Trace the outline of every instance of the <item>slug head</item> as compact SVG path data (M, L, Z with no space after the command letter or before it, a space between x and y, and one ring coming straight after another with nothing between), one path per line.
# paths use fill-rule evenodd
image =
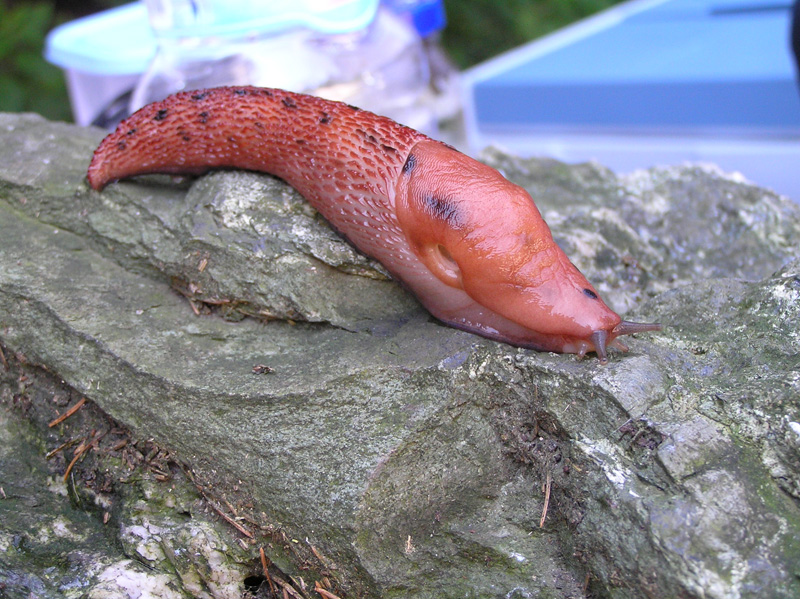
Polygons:
M448 299L443 292L432 299L420 297L434 315L455 326L516 345L543 350L583 354L594 350L602 362L606 362L606 346L626 347L615 340L618 335L653 329L658 325L644 325L635 331L626 329L621 320L599 297L596 291L554 242L551 233L530 196L524 189L507 181L499 172L437 142L423 140L414 147L400 177L396 198L397 215L412 250L435 278L454 291ZM473 302L461 301L459 291L467 295Z

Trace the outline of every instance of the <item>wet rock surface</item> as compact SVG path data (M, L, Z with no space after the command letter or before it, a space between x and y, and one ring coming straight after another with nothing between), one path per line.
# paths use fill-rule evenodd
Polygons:
M83 176L101 133L22 115L1 115L0 122L0 333L3 415L0 509L20 516L0 523L0 583L11 596L135 596L130 589L108 587L113 571L162 597L286 593L319 597L314 585L341 597L796 597L800 590L800 208L782 197L706 166L663 167L619 177L596 165L570 165L490 153L485 159L531 191L558 241L612 307L629 319L665 322L665 331L640 336L603 368L595 360L516 349L441 326L377 266L336 237L295 192L273 177L243 172L214 173L190 182L150 176L91 192ZM82 530L69 549L40 531ZM84 438L90 444L102 431L110 431L77 458L64 484L58 484ZM46 425L84 396L89 402L53 429ZM41 559L53 562L52 574L41 575ZM270 580L264 575L259 550L264 549ZM70 439L55 461L45 457ZM139 472L134 492L127 472ZM123 453L134 446L143 460Z

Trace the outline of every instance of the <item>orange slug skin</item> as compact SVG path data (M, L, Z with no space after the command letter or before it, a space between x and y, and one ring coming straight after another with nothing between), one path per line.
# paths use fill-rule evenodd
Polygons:
M275 174L296 188L339 232L364 253L376 259L409 288L435 317L450 325L517 346L583 355L593 350L605 364L607 346L626 349L617 336L661 328L656 324L623 322L598 296L595 290L558 247L529 194L491 168L394 121L342 103L276 89L237 87L183 92L140 109L104 139L95 152L88 171L89 184L97 190L118 179L146 173L199 174L214 168L239 168Z

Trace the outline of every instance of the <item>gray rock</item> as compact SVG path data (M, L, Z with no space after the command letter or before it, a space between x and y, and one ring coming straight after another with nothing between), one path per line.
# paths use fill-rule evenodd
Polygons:
M9 135L20 125L29 133L24 146L8 156L8 173L0 185L20 202L17 208L45 222L79 234L125 268L171 282L182 293L201 302L221 306L225 315L234 319L247 315L265 318L305 320L361 329L394 314L415 311L418 305L390 281L381 265L363 257L326 226L319 226L320 217L293 189L270 177L236 173L210 175L193 185L169 183L168 177L148 177L139 182L115 185L102 195L89 192L85 180L86 160L103 136L96 131L86 129L70 140L70 149L59 145L54 131L64 130L35 117L23 117L22 125L12 122L0 124Z
M172 598L194 597L240 599L252 570L251 556L232 539L225 525L204 517L202 499L192 485L178 477L159 483L143 468L128 469L122 465L121 453L103 460L101 468L81 468L81 477L63 480L65 450L59 450L61 434L36 430L40 416L70 395L57 383L23 366L27 376L26 390L9 397L4 395L14 384L8 368L3 373L3 400L16 409L0 411L0 461L2 476L0 508L0 590L3 597L76 598L103 599L144 596ZM58 431L68 437L91 425L108 434L102 438L117 442L121 431L109 427L109 420L96 408L87 406ZM43 445L57 448L50 460L43 459ZM9 355L6 360L13 371L20 367ZM113 494L108 491L113 480L119 483ZM136 446L128 445L124 451L137 452Z
M116 184L101 194L88 190L83 174L100 133L20 115L2 115L0 127L0 343L9 357L2 397L13 406L19 367L86 397L142 439L154 439L187 467L197 485L221 493L233 513L246 513L272 535L263 547L301 595L311 596L316 579L340 596L469 597L797 597L800 593L800 210L786 199L705 166L671 167L619 177L594 164L575 166L490 153L485 159L530 190L566 251L612 306L631 320L662 320L666 330L631 340L631 351L602 368L595 360L515 349L439 325L376 266L344 245L286 186L270 177L249 173L216 173L189 183L154 177ZM231 577L258 569L257 535L238 544L214 535L181 534L179 523L165 525L173 551L201 535L218 547ZM147 563L179 593L195 593L188 571L155 559ZM105 565L136 558L136 544L120 524L117 555L98 558ZM34 572L17 561L0 578L7 585ZM146 503L158 505L170 486L152 484ZM88 573L81 582L99 597L102 581ZM208 527L200 514L191 511L191 525ZM41 398L38 410L54 410ZM278 530L289 542L273 542Z

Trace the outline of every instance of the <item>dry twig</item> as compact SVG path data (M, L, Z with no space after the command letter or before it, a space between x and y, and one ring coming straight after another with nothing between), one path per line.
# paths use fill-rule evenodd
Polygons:
M75 439L69 439L56 448L48 452L45 457L46 459L50 459L61 451L70 446L76 443L78 441Z
M314 590L326 599L340 599L338 596L328 591L322 587L319 581L317 581Z
M550 496L551 492L552 476L551 471L548 469L546 476L545 489L545 497L543 509L540 521L540 528L544 527L545 522L549 506Z
M209 504L218 514L230 524L234 527L242 534L251 539L253 538L253 533L246 528L240 524L233 518L229 516L208 497L206 495L206 498Z
M68 479L72 469L78 461L80 459L91 449L97 446L98 442L109 432L106 430L95 436L87 443L81 443L75 451L73 458L67 467L63 477L65 483ZM94 431L92 431L91 435L94 435Z
M271 593L274 597L277 594L276 589L268 570L268 561L265 554L263 547L260 547L259 549L263 572L266 579L269 585Z
M47 427L51 428L59 424L71 416L79 410L86 402L86 397L82 398L75 404L64 413L49 423Z
M276 576L273 580L282 588L283 594L285 599L287 599L291 596L297 599L304 599L293 586L289 583Z

